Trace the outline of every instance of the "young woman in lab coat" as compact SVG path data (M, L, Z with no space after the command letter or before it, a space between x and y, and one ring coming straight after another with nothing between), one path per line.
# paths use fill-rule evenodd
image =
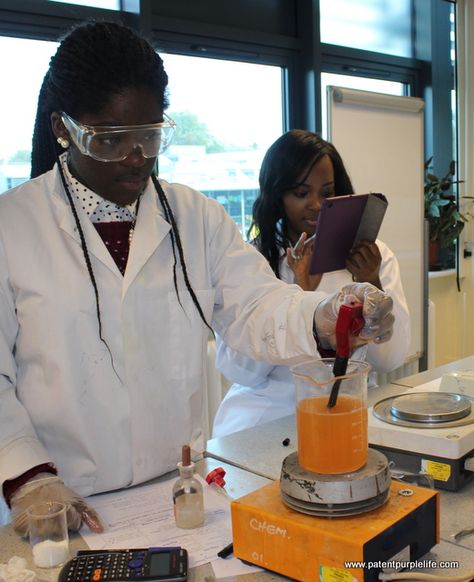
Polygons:
M260 174L260 193L253 208L253 223L249 232L258 233L252 244L264 255L277 277L288 283L295 283L306 290L315 290L331 293L352 281L367 282L388 293L393 299L395 320L393 337L387 343L366 345L354 351L353 359L366 359L376 371L388 372L403 364L410 345L410 322L397 259L389 248L382 241L370 242L365 241L355 248L347 261L347 269L318 275L309 276L309 264L312 248L312 242L305 243L315 232L321 201L329 197L354 193L351 182L340 156L334 146L314 133L302 130L292 130L280 137L269 149L263 161ZM294 384L288 367L254 360L239 354L218 337L216 361L218 370L234 383L225 396L216 414L213 427L213 437L221 436L295 413ZM371 372L369 387L375 385L375 372ZM323 356L329 353L320 350Z
M251 357L280 363L317 355L314 336L331 345L339 304L354 293L364 304L368 320L361 341L386 341L392 333L391 298L371 285L350 285L334 294L319 291L307 293L278 281L259 252L244 243L237 228L220 204L185 186L158 180L153 171L157 156L168 143L174 123L165 115L167 78L161 59L148 42L124 26L107 22L79 25L64 38L51 62L40 92L32 151L32 179L0 197L0 476L4 497L11 506L14 528L26 532L25 509L40 499L62 500L70 504L68 527L78 529L83 519L96 531L103 526L82 497L141 483L175 468L184 442L202 451L202 412L205 355L210 326L232 347Z

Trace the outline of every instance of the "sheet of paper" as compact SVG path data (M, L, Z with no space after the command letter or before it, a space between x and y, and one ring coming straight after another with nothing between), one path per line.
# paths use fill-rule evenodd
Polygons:
M87 501L99 514L105 526L105 532L101 534L91 533L82 528L81 535L91 549L114 549L140 547L181 546L187 549L189 557L189 566L194 567L215 560L217 552L232 541L230 510L230 501L226 496L207 484L201 477L195 476L203 483L205 510L205 523L202 527L188 530L177 528L174 520L172 496L172 487L176 478L162 482L90 497Z
M414 392L431 392L429 391L435 392L439 391L440 384L441 382L441 378L437 378L435 379L430 381L426 383L422 384L410 389L407 389L407 391Z
M101 534L95 534L82 530L81 535L91 549L115 549L136 547L181 546L188 550L190 567L194 567L208 562L212 563L216 578L239 575L262 570L260 568L248 565L233 557L225 559L216 559L216 553L231 541L230 501L226 496L214 488L209 487L201 477L196 476L203 484L205 509L205 523L203 527L191 530L184 530L176 527L174 521L172 498L172 487L175 479L122 491L90 497L87 501L99 514L107 531Z
M261 568L247 564L234 557L227 557L229 558L215 560L211 562L216 579L219 580L230 577L263 571Z

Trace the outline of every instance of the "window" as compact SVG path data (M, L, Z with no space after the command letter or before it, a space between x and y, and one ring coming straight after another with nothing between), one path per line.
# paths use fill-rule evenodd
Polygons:
M167 113L176 121L177 127L172 144L159 160L159 175L168 181L184 183L219 201L236 222L244 236L250 226L253 202L258 192L258 175L263 156L272 142L280 136L283 130L282 71L281 67L161 53L169 79L169 96L170 106Z
M120 0L55 0L53 1L69 4L79 5L86 6L94 7L106 9L119 10L120 8Z
M455 83L453 83L453 87L451 90L451 102L452 124L452 128L453 144L452 142L453 159L458 159L457 144L457 96ZM455 6L453 3L450 7L450 62L454 72L456 69L456 31L455 10Z
M368 50L393 55L408 57L413 56L411 30L412 26L411 9L411 0L320 0L321 36L321 41L325 43Z
M457 239L445 246L434 245L435 250L433 251L433 244L430 240L429 271L441 271L455 269L457 264L458 256L458 248L459 240ZM455 85L453 81L453 86L450 91L451 117L452 139L452 160L458 160L457 141L457 97ZM450 47L450 65L454 72L456 67L456 34L455 11L455 6L453 3L450 7L449 43ZM457 185L454 185L446 191L446 194L451 194L455 196L459 205L459 209L466 218L469 213L469 204L466 204L466 200L457 198L459 194ZM457 174L458 168L456 164L456 174L453 179L463 181L464 177ZM441 178L447 171L447 167L438 172ZM430 172L433 172L433 163L430 168Z
M50 59L56 50L58 44L50 42L4 37L0 37L0 56L3 78L9 81L5 84L2 91L2 106L0 110L0 126L2 130L0 138L0 193L19 184L30 177L31 144L37 104L37 97L45 74L48 68ZM5 57L7 55L15 55L14 59Z

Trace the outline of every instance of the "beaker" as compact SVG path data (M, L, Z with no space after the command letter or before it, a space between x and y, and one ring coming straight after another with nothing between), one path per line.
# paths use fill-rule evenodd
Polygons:
M306 361L291 368L296 388L296 411L299 465L308 471L325 474L340 474L356 471L366 464L368 455L367 398L367 379L371 367L368 363L349 359L346 374L334 378L333 372L335 357L323 359ZM328 407L329 396L336 380L340 380L339 390L335 406Z
M66 514L68 507L66 503L51 501L34 503L27 510L29 536L32 549L34 562L37 567L44 568L49 568L61 565L69 559L68 531Z

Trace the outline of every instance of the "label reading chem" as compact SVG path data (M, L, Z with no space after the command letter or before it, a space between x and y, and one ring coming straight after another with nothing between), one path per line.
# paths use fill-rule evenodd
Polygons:
M252 518L249 523L251 528L256 531L263 532L272 535L280 536L286 539L287 535L287 530L276 525L265 521L266 520L259 520L255 518Z

